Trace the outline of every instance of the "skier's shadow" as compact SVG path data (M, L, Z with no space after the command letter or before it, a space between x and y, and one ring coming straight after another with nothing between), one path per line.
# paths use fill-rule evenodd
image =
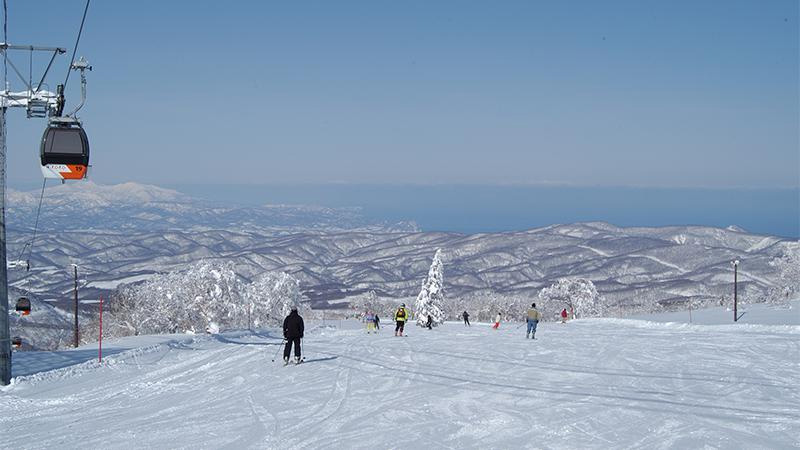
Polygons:
M320 358L307 359L303 361L303 364L314 362L321 362L330 361L338 359L338 356L332 356L328 357Z
M247 342L234 340L219 334L217 335L213 335L214 339L221 343L228 344L242 345L253 346L269 346L282 345L286 342L282 341L284 340L272 342ZM253 332L252 336L264 339L278 339L269 333L261 333Z

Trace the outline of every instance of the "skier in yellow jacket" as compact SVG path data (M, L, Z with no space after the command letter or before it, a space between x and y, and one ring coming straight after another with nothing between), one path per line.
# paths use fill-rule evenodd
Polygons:
M403 302L400 306L395 313L394 318L396 322L395 336L403 336L404 327L405 323L410 319L410 314Z

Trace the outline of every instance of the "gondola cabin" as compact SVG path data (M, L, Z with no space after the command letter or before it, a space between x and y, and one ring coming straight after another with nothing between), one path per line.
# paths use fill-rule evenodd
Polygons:
M15 307L16 311L22 315L29 315L31 311L31 303L29 299L25 297L18 298L18 300Z
M78 120L58 117L50 120L49 124L42 137L40 149L41 169L44 177L65 180L84 179L87 175L89 164L89 144L88 137Z

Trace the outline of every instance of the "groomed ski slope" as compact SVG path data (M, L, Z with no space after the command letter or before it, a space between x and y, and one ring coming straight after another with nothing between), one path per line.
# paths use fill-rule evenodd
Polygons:
M310 327L305 340L307 361L298 367L271 362L278 339L268 333L229 333L217 336L165 336L129 338L115 342L103 364L92 361L68 365L91 357L91 347L68 352L15 354L15 382L0 390L0 426L3 448L443 448L699 448L786 448L800 446L800 406L799 373L800 327L767 325L694 325L599 319L541 325L535 341L525 340L524 329L505 323L497 332L484 323L467 328L452 322L432 331L411 327L409 337L395 338L387 326L377 335L365 335L354 322ZM58 369L42 372L49 365Z

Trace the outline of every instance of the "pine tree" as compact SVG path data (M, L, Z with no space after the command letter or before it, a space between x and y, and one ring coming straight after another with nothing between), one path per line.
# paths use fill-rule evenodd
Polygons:
M417 298L414 309L414 313L417 325L424 327L427 323L428 314L432 317L434 326L443 323L444 317L442 307L444 303L443 288L443 265L441 259L441 249L437 249L435 254L426 279Z

